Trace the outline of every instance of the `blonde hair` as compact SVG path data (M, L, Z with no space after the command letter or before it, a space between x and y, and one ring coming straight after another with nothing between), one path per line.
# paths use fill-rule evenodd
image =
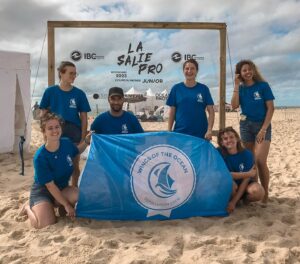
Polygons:
M253 80L256 82L265 82L265 80L254 63L250 60L240 60L236 65L235 74L240 74L241 77L241 70L244 65L249 65L253 71ZM243 80L242 81L243 83Z

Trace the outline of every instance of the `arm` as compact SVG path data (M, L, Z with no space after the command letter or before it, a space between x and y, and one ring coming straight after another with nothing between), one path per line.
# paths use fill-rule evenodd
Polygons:
M244 179L240 185L239 186L237 191L232 198L229 203L227 207L227 209L228 213L232 213L234 211L236 204L240 199L246 190L246 189L248 185L249 179Z
M239 99L239 90L240 80L240 76L241 75L237 74L235 76L234 88L232 97L231 101L232 109L234 109L238 108L240 104Z
M81 140L82 142L85 138L87 134L87 128L88 124L87 119L87 112L80 112L81 126L81 130L82 134L81 136Z
M267 109L266 115L262 126L258 134L256 139L257 143L261 143L264 140L267 129L271 122L274 111L274 105L273 100L268 100L270 101L266 101L266 105Z
M85 150L88 145L90 145L90 143L92 132L90 131L86 136L77 146L78 150L80 154Z
M215 116L215 112L213 106L214 105L208 105L206 109L208 113L208 128L206 133L204 137L205 139L210 140L212 139L212 131L214 123Z
M231 172L231 174L233 178L234 179L238 180L239 179L244 179L251 178L251 177L255 178L257 174L256 170L256 166L254 165L249 171L245 172Z
M50 111L47 109L41 109L40 115L40 119L41 118L48 112Z
M173 126L175 118L176 107L172 106L171 105L169 112L168 127L168 131L172 131L173 130Z
M75 215L75 211L73 207L65 198L60 190L53 181L50 182L45 184L47 188L52 195L58 203L62 205L65 209L67 213L67 215L71 217L72 219Z

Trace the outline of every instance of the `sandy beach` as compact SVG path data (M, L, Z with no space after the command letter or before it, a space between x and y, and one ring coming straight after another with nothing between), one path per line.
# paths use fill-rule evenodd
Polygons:
M270 170L270 198L268 204L256 203L247 206L241 205L230 216L222 218L216 217L205 218L199 217L181 220L140 222L132 221L121 222L101 221L86 219L77 219L72 221L66 217L59 218L56 224L40 230L31 229L27 217L18 215L19 210L29 197L29 191L33 178L32 158L35 151L42 143L42 137L36 121L32 124L31 152L25 155L25 176L19 175L20 169L20 162L17 154L0 154L0 264L11 263L120 263L140 264L161 263L167 264L178 263L221 263L225 264L244 263L300 263L300 131L300 109L292 108L290 109L276 110L273 119L273 137L268 162ZM167 130L167 122L143 122L143 127L147 130ZM238 130L238 113L227 113L226 124L232 126ZM83 167L85 161L80 161ZM216 127L218 123L218 118L216 118ZM213 143L217 142L214 137Z

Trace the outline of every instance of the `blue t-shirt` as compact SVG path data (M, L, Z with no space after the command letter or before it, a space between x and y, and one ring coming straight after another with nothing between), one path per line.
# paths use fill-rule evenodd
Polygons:
M250 86L241 85L239 91L239 98L241 109L241 113L247 117L247 120L258 122L264 121L266 115L267 109L265 102L271 100L275 99L272 92L271 88L267 82L257 82Z
M207 86L198 82L194 87L190 88L185 86L186 85L182 82L173 86L170 93L166 103L168 106L172 106L176 108L175 117L175 124L174 131L199 137L204 138L206 132L208 127L208 122L205 110L208 105L213 105L214 103L209 90Z
M64 91L57 85L53 85L55 86L48 87L45 91L42 98L40 105L40 109L47 109L63 118L64 120L75 124L79 127L81 127L81 121L78 113L85 112L90 112L91 110L90 106L85 93L77 87L73 87L70 91Z
M35 172L34 177L34 181L39 184L44 185L52 181L57 185L60 190L68 186L69 180L73 172L73 164L72 160L79 152L77 147L67 138L60 138L60 145L58 150L54 152L51 152L46 149L44 145L39 148L36 152L34 156L34 166Z
M223 158L226 164L229 171L232 172L245 172L250 171L254 164L254 160L253 155L249 150L246 149L242 151L232 155L228 154L228 155L223 156ZM234 181L239 185L242 181L242 179L238 179Z
M96 118L91 125L91 130L95 131L95 133L100 134L126 134L139 133L143 133L144 131L139 122L137 118L132 114L128 112L124 111L122 115L118 117L112 116L109 111L103 113L96 117Z

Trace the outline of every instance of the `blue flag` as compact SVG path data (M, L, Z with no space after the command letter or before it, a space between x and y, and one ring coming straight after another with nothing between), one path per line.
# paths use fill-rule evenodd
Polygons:
M79 190L79 200L76 207L76 214L80 217L108 220L141 220L164 219L175 219L196 216L227 216L226 208L232 191L232 178L221 156L211 143L205 140L187 135L171 132L147 133L123 135L92 135L92 141L86 164L80 179Z

